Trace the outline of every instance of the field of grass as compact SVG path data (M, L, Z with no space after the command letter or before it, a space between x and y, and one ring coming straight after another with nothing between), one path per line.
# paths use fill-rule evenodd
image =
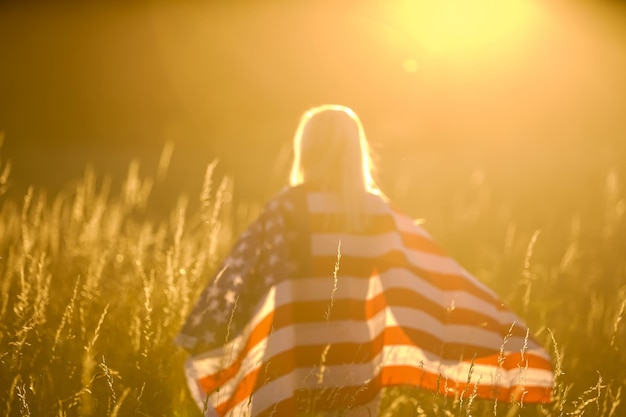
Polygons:
M10 165L5 156L0 162L0 416L199 416L183 381L182 365L186 355L171 343L193 301L240 229L255 216L256 207L231 202L232 181L215 177L209 165L201 196L172 196L177 203L169 216L150 215L151 194L168 171L165 159L153 176L140 175L139 164L132 163L124 180L109 179L88 169L82 179L56 195L46 195L46 190L30 189L19 199L6 196ZM548 228L538 229L515 221L514 214L502 215L498 202L483 197L488 185L482 184L448 212L445 222L433 221L431 231L471 271L496 290L529 325L535 335L552 354L557 374L554 403L540 407L497 405L443 398L417 390L389 392L385 415L482 416L548 415L553 416L625 416L626 350L626 197L619 188L621 179L616 171L607 169L602 196L590 210L563 212ZM468 245L469 236L477 239Z

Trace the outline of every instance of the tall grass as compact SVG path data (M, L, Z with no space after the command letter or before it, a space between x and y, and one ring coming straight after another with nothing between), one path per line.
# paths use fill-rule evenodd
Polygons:
M191 305L235 237L234 220L244 224L249 220L240 213L254 213L231 204L232 183L227 179L215 180L215 162L208 165L203 189L195 205L181 195L170 215L157 218L148 214L151 193L166 176L172 149L166 146L155 177L142 175L139 161L130 164L126 178L119 183L87 169L81 180L57 195L49 196L46 191L30 188L18 201L4 195L9 184L10 162L0 158L0 416L199 416L188 394L181 370L185 355L171 343ZM512 218L489 223L494 235L504 237L465 249L460 259L489 266L478 270L479 277L497 289L512 308L521 314L552 354L557 375L554 404L537 407L479 402L471 392L456 400L416 389L389 389L382 415L449 416L453 415L492 416L540 415L563 416L620 416L626 413L622 398L626 384L626 245L625 202L616 171L608 171L600 215L587 218L576 212L564 213L562 227L540 230L518 226ZM497 204L481 200L479 209L447 220L458 231L484 227ZM441 232L453 248L460 244ZM498 284L497 277L508 277L508 285Z

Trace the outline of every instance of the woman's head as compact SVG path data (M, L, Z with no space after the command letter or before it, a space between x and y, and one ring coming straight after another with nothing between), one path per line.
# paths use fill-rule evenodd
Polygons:
M320 186L324 189L346 193L369 191L374 193L376 189L371 172L371 162L369 150L363 127L357 115L347 106L327 104L308 110L301 118L294 140L294 159L292 167L290 182L292 186L302 183L312 183Z

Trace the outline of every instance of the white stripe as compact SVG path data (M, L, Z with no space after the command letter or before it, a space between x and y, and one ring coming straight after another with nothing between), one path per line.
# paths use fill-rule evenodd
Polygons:
M373 214L383 215L385 214L391 216L394 220L398 231L420 236L432 241L432 239L428 232L420 225L415 223L411 218L401 213L395 212L381 197L374 195L369 195L367 211ZM331 213L336 212L339 208L336 197L332 195L320 193L309 193L307 196L307 206L310 213ZM451 258L438 256L444 258L448 260L443 262L445 267L451 269L453 273L467 278L475 284L479 288L494 297L496 296L492 289L479 281ZM431 259L427 256L422 256L415 259L416 265L428 269L427 265L429 261L435 261L435 264L440 264L435 255L429 255L436 258ZM331 255L335 255L338 241L338 234L331 238ZM346 237L342 235L342 252L346 253L344 249L344 240ZM450 262L456 265L454 267ZM359 253L356 255L363 255Z
M341 244L341 255L368 258L380 257L394 250L400 251L406 254L408 262L416 267L442 274L462 275L461 267L450 257L427 253L406 248L403 244L401 236L396 231L372 236L363 236L344 234L323 234L319 233L311 235L311 256L336 256L339 241Z
M443 308L450 309L460 308L461 309L471 310L490 317L500 324L505 324L509 325L514 322L522 324L518 316L509 310L498 310L494 305L483 300L468 292L460 290L446 291L434 285L405 269L401 268L393 268L380 273L380 279L386 289L393 288L407 289L417 293Z
M411 346L386 346L381 354L377 355L370 363L352 364L318 367L297 368L288 374L280 377L261 387L253 394L252 399L248 398L234 408L238 411L246 411L252 415L262 411L283 400L291 397L296 389L361 387L380 372L384 357L384 366L407 366L407 358L411 358L414 367L434 375L441 375L443 385L445 380L454 383L466 383L471 372L471 382L479 385L488 386L496 384L505 389L519 384L527 386L551 388L553 383L552 372L538 369L523 369L518 368L507 371L489 366L453 361L446 363L430 362L419 348ZM221 388L219 396L225 400L230 397L243 375L239 375L227 386ZM422 361L424 365L417 365ZM420 382L415 380L416 386Z
M494 349L499 349L503 342L502 338L491 332L469 326L445 326L423 313L404 308L397 308L394 312L382 311L368 321L341 321L328 323L300 324L283 327L261 341L247 353L242 363L236 380L240 381L247 374L279 354L300 346L319 345L330 345L344 343L364 344L374 339L386 328L395 323L401 326L425 331L432 334L447 334L447 342L475 345ZM454 360L443 361L437 354L425 352L421 348L391 345L383 349L395 349L392 355L386 356L384 365L399 364L417 367L422 360L427 370L434 372L429 366L437 366L441 363L455 364L458 368L458 361ZM214 374L216 370L225 367L224 358L213 357L194 360L194 366L197 377ZM521 352L518 348L524 345L524 338L512 337L506 341L504 355L514 352ZM527 349L524 354L547 358L544 350L536 349L531 351ZM398 356L397 352L405 352L409 348L414 356ZM220 394L230 396L229 387L222 387ZM236 352L228 363L237 357ZM355 354L359 354L358 349Z
M193 358L188 358L185 364L185 374L188 386L193 398L200 408L202 410L206 409L203 417L218 417L216 412L209 398L205 408L206 395L199 386L197 381L201 375L198 374L198 370L195 365Z
M307 193L306 197L306 201L308 212L316 214L333 213L342 212L341 203L336 195L331 193ZM366 201L366 211L371 214L390 214L390 207L383 201L381 197L368 193Z
M515 314L507 310L499 311L493 306L469 294L460 292L444 292L424 281L414 279L410 272L401 269L397 269L381 274L381 280L344 277L338 279L337 289L332 298L333 302L350 299L359 300L370 300L383 292L383 285L386 290L392 288L409 289L423 295L435 303L450 308L462 308L486 314L497 322L508 327L514 322L523 325ZM469 325L446 325L423 311L407 307L389 306L384 316L382 311L368 321L358 321L332 322L334 326L341 327L341 323L350 323L349 327L358 328L354 324L361 324L360 328L382 328L396 323L401 326L426 332L448 343L472 344L488 348L499 349L502 343L502 337L493 331ZM332 318L331 295L334 283L333 278L324 279L320 278L302 279L283 281L269 291L258 311L243 331L243 335L248 335L263 319L280 307L294 302L311 301L328 301L329 311ZM222 366L230 366L237 356L237 344L242 342L242 338L236 338L223 346L200 355L196 359L209 358L223 358ZM534 341L511 336L506 343L510 350L520 351L525 342L534 348ZM326 341L322 340L318 343L339 343L341 337L351 333L328 332L324 335L339 338ZM357 340L345 340L361 344L372 339L381 331L361 335ZM328 325L324 316L320 316L319 323L328 330ZM319 324L302 324L295 325L305 329ZM216 372L206 368L207 375ZM278 328L275 333L282 331Z
M311 256L336 256L339 242L341 242L341 255L374 258L382 256L393 250L403 252L406 256L408 263L418 268L442 274L454 275L464 278L475 287L492 297L497 298L495 292L477 279L467 271L453 259L447 256L432 254L407 248L402 242L402 238L396 231L370 236L363 236L343 234L324 234L320 233L311 235Z
M413 291L445 309L462 309L471 310L490 317L497 322L509 326L514 322L522 324L518 316L509 310L498 310L497 307L469 293L462 291L445 291L403 268L393 268L379 274L379 278L373 277L369 279L342 275L340 266L336 290L334 279L330 274L325 278L300 278L279 283L276 290L283 294L289 294L289 300L281 297L277 300L276 307L292 302L307 302L326 301L330 303L331 297L335 300L342 299L353 299L363 301L370 300L380 295L384 290L399 289Z
M498 378L498 385L505 388L509 388L516 385L520 382L520 374L525 374L523 379L528 386L547 387L552 387L552 372L541 369L531 368L517 368L506 370L487 365L475 364L468 362L450 361L434 362L429 360L422 350L414 346L386 346L383 351L385 356L384 366L406 366L409 358L414 363L413 357L424 361L423 366L415 367L433 374L440 374L445 378L458 382L466 382L471 370L471 382L476 383L480 381L479 385L493 385ZM527 352L527 356L538 352Z
M366 212L373 215L390 215L394 220L399 230L415 234L431 239L431 237L424 228L419 225L412 219L408 216L394 211L380 196L368 194ZM341 207L336 196L331 194L319 193L307 193L307 208L310 213L317 214L335 213L341 211Z
M407 216L403 214L395 212L391 212L392 215L399 230L411 234L415 234L425 238L432 241L432 237L430 235L421 225L417 224L414 220Z
M248 416L253 417L264 411L271 413L272 407L276 404L293 396L295 389L300 386L299 382L309 374L311 373L311 369L295 369L292 373L278 378L267 384L261 387L253 394L252 399L247 398L235 406L227 415L233 417ZM379 402L380 398L378 396L368 403L349 410L340 409L342 416L351 417L369 417L378 415Z
M239 354L240 346L249 336L250 331L278 307L299 301L331 301L331 295L334 300L370 300L389 288L409 289L427 298L442 307L465 309L487 315L503 325L515 322L523 326L518 317L508 310L502 310L464 291L444 291L402 268L390 269L371 279L342 276L340 267L338 286L333 293L334 279L315 278L285 281L270 289L261 301L259 310L250 321L243 334L224 346L189 362L187 375L189 379L210 375L232 364ZM248 352L237 375L210 398L213 405L228 400L237 385L247 375L267 363L274 356L299 346L316 345L330 345L344 343L362 344L371 341L385 329L395 325L428 333L447 343L485 347L498 351L504 340L498 333L475 326L445 324L417 308L390 306L369 320L357 321L350 320L327 322L323 316L318 323L290 325L272 332ZM505 371L494 366L470 364L456 360L443 362L440 357L416 346L386 345L381 353L369 363L328 366L324 368L321 384L317 378L318 368L298 369L260 388L251 399L244 400L230 414L236 415L260 412L282 399L289 398L296 387L333 387L360 386L379 371L374 367L399 365L420 368L453 381L466 382L471 367L473 383L480 377L481 384L507 387L521 383L527 386L552 387L552 372L531 368ZM404 251L410 263L424 269L446 274L455 274L466 278L469 283L495 297L493 291L472 276L451 258L406 249L398 232L391 232L369 237L338 234L317 234L312 236L312 255L336 255L337 245L341 239L341 254L375 258L393 249ZM383 200L376 196L370 196L368 212L393 216L398 229L416 235L429 237L425 230L412 222L410 218L393 212ZM503 355L521 350L528 343L523 355L549 359L547 353L532 341L519 337L508 337ZM314 213L326 213L338 210L336 203L322 194L307 194L309 210ZM194 381L192 392L198 402L202 397Z

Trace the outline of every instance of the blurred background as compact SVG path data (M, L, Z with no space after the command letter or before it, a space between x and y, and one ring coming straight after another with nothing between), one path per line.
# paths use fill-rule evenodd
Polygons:
M22 371L18 379L0 378L11 391L8 398L14 412L36 394L45 400L31 402L34 414L74 408L93 381L95 400L111 414L110 390L127 409L154 415L182 415L191 405L182 392L182 375L169 338L179 305L187 298L168 291L174 286L200 285L207 266L257 212L259 206L286 185L292 138L301 114L310 107L326 103L348 104L360 115L375 153L381 187L399 209L426 221L426 227L455 259L500 295L527 322L541 342L565 358L558 386L560 414L581 415L594 408L620 406L621 388L626 386L625 310L626 302L626 2L603 0L290 0L68 1L0 0L0 223L0 277L0 316L16 315L15 328L4 318L0 337L11 353L0 364ZM217 158L216 184L223 175L233 178L221 222L206 221L198 207L206 169ZM88 365L85 343L94 344L110 299L111 305L96 352L105 351L115 379L115 391L94 362ZM108 202L94 198L87 166L96 172L100 188L106 174L114 181ZM141 178L156 178L146 210L140 193L146 183L131 175L124 192L119 192L137 159ZM76 317L54 359L58 337L76 299ZM173 149L167 177L158 178L162 150ZM181 194L189 195L188 219L175 210ZM26 214L20 215L30 185L38 189ZM8 192L1 183L6 159L12 161ZM50 329L61 320L56 338L34 327L40 323ZM51 210L42 210L40 195L46 193ZM49 321L38 315L45 307L50 298ZM33 275L36 285L24 285L24 277ZM177 257L184 219L181 258ZM152 349L151 334L159 336Z
M385 192L414 217L436 218L452 209L441 206L488 188L489 196L520 210L518 220L547 222L558 217L561 206L584 207L604 197L608 178L623 178L626 154L626 9L622 2L504 0L450 0L434 2L416 0L304 1L188 1L174 2L0 2L0 129L5 135L2 157L13 161L11 192L19 196L29 184L56 192L82 175L88 163L101 173L123 178L132 159L140 159L144 175L153 175L166 142L175 144L169 173L154 206L168 211L179 193L199 194L207 164L219 158L218 173L233 176L237 198L252 201L266 200L286 183L292 137L301 114L311 106L332 102L351 106L361 117L377 157L380 182Z

